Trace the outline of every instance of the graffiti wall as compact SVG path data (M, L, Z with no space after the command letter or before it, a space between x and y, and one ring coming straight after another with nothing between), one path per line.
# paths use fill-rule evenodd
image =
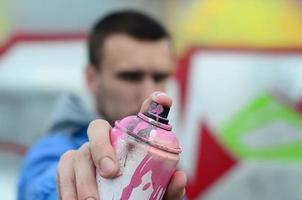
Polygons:
M301 1L292 0L268 1L227 0L219 1L214 0L208 1L204 0L174 5L170 25L175 37L176 46L180 57L180 68L177 75L179 86L180 115L178 115L178 132L184 146L184 150L181 164L189 176L189 183L187 187L187 192L190 199L221 200L228 199L243 200L300 199L301 176L300 147L302 132L301 104L302 100L302 43L301 39L302 31L302 6Z
M302 196L298 189L302 183L300 179L302 171L301 159L302 117L300 105L302 101L302 51L278 51L261 49L239 49L200 48L190 51L182 60L182 67L177 77L180 84L180 109L183 113L179 116L180 124L177 131L181 139L184 151L181 164L189 176L189 181L187 192L190 199L290 199L298 199Z

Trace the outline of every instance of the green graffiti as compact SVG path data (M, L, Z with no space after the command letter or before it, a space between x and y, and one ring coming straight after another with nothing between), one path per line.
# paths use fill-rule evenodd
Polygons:
M270 94L265 94L258 97L238 113L227 123L223 125L220 131L220 138L226 147L228 149L236 156L242 159L279 159L285 161L297 161L302 162L302 116L290 107L277 102ZM248 137L252 136L262 129L268 128L274 124L281 124L281 123L285 124L289 127L291 127L296 130L296 139L291 138L287 141L275 144L267 140L275 140L275 137L280 137L280 135L276 134L277 130L276 129L274 134L273 129L272 129L265 141L260 141L265 145L253 146L246 143ZM285 130L281 130L285 134ZM291 137L289 135L287 139Z

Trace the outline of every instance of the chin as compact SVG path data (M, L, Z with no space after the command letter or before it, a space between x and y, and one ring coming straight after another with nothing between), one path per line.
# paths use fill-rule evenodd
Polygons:
M139 111L140 110L136 111L128 112L128 114L123 114L125 115L121 118L132 115L137 115L137 114Z

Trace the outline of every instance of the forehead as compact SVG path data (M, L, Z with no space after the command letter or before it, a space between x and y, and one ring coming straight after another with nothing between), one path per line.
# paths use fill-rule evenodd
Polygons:
M122 34L116 34L118 35L113 35L107 38L104 44L103 53L103 63L105 70L117 70L128 69L135 70L139 69L150 70L159 70L164 71L171 70L174 62L172 52L170 41L168 39L164 39L156 41L144 41L138 40L126 35Z

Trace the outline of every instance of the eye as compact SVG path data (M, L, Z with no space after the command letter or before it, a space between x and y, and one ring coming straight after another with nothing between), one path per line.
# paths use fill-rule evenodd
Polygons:
M139 71L122 71L124 72L119 72L117 73L117 77L122 80L129 82L138 83L136 82L141 82L143 79L145 75L143 72Z
M164 81L170 76L169 73L155 73L153 76L153 80L157 83Z

